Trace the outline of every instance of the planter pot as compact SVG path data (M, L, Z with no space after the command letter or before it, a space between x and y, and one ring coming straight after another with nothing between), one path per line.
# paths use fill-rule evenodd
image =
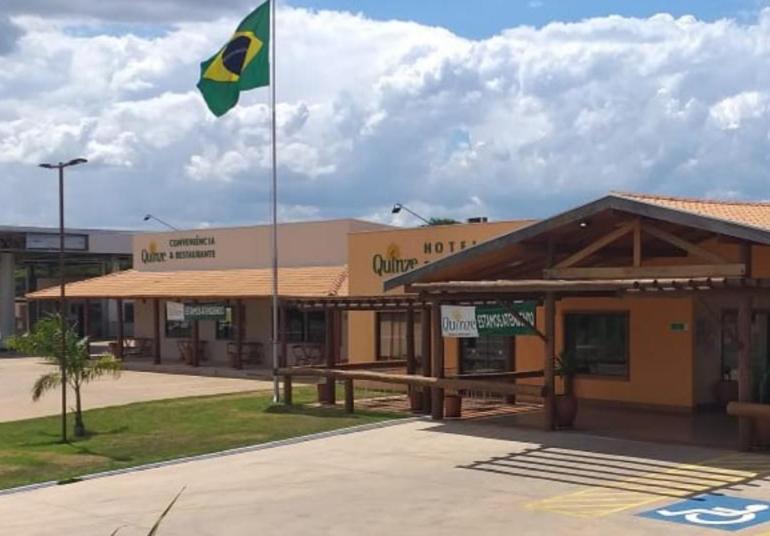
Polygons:
M450 394L445 396L445 418L457 418L461 417L462 411L462 396L455 394Z
M317 383L317 392L318 400L319 404L328 404L327 387L327 383Z
M420 389L416 388L412 388L410 392L410 408L412 412L422 412L423 408L423 393Z
M715 399L720 405L725 406L730 402L737 401L738 399L738 382L734 380L719 380L714 387L714 395Z
M568 428L572 427L576 418L578 407L577 398L572 395L557 395L555 401L556 425L560 428Z
M770 421L765 418L755 418L753 421L753 428L754 446L765 448L770 447Z

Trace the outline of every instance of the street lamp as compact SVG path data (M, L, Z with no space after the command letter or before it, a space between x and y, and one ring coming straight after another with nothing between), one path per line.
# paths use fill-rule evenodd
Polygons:
M395 203L392 209L392 214L397 214L404 210L409 213L421 220L430 226L430 221L418 214L413 211L404 205L400 203Z
M77 158L65 163L61 162L57 164L47 163L38 164L41 168L58 170L59 188L59 250L60 294L59 307L61 338L61 352L60 369L62 388L61 396L62 416L62 441L67 443L67 381L66 358L66 323L65 319L66 311L64 260L65 241L64 226L64 168L87 163L86 158Z
M170 224L163 220L151 214L148 214L144 216L143 221L147 222L148 221L152 219L171 229L175 231L178 231L179 229Z

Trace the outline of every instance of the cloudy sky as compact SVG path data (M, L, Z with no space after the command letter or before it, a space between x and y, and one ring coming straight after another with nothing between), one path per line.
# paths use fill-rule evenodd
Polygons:
M280 213L283 220L358 217L409 225L415 221L389 213L394 202L401 202L426 216L463 218L485 215L493 219L542 217L613 190L754 199L770 199L770 8L765 0L699 0L627 2L604 0L391 0L286 0L280 4L277 21ZM36 168L36 163L85 156L92 162L67 174L67 219L71 225L148 229L142 218L148 212L183 227L264 222L269 218L269 114L267 89L244 93L240 106L219 120L211 116L196 89L199 63L219 49L254 2L235 0L0 0L0 224L56 224L55 174Z

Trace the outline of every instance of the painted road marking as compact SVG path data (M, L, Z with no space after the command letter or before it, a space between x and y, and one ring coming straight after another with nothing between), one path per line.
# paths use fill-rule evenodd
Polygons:
M661 501L669 497L685 497L746 483L763 474L770 473L770 459L765 456L737 453L697 463L680 464L632 457L589 453L564 449L543 449L528 453L528 459L560 460L567 463L576 462L581 469L590 466L589 460L593 460L598 475L612 474L617 475L629 474L627 478L618 479L610 485L600 479L589 488L525 504L526 509L545 511L583 518L600 517Z
M638 516L661 521L732 531L736 531L766 523L770 520L770 503L751 499L721 495L706 494L695 497L691 499L639 514Z

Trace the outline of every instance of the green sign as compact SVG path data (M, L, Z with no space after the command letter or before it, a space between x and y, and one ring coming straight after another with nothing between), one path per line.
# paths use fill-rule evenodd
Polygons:
M670 330L673 332L683 332L687 331L687 324L683 322L674 322L670 324Z
M184 319L193 321L196 320L212 320L223 321L228 319L228 307L223 304L184 304Z
M498 335L502 336L531 335L536 333L536 304L532 302L523 302L521 303L513 303L507 306L482 306L476 307L476 322L479 335Z

